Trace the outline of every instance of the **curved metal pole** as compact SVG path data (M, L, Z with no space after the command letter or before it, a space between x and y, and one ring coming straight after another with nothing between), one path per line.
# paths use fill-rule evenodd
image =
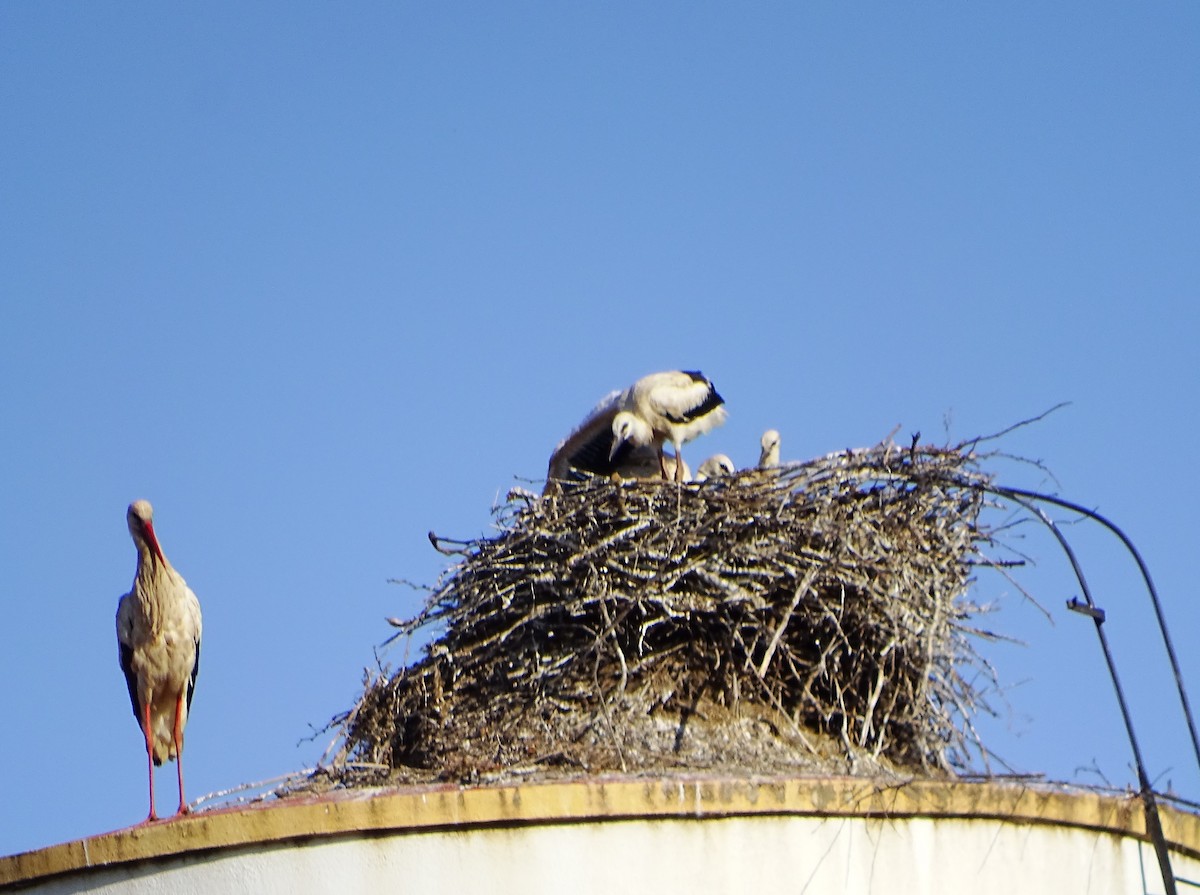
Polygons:
M1015 500L1019 497L1053 504L1080 514L1099 523L1118 537L1137 563L1150 596L1162 638L1168 655L1198 766L1200 768L1200 742L1184 684L1180 667L1167 626L1161 602L1147 566L1140 553L1127 535L1114 523L1095 511L1061 498L1022 489L998 486L987 486L987 489L1000 496L1005 496Z
M1032 513L1052 531L1068 558L1078 581L1087 604L1086 614L1092 618L1111 678L1134 757L1148 833L1155 851L1167 895L1176 895L1176 884L1154 794L1147 775L1129 711L1103 627L1105 616L1103 610L1097 608L1075 553L1056 523L1039 507L1029 501L1041 497L1036 494L1029 494L1028 499L1018 496L1017 489L1008 489L1006 494L1000 489L988 488L995 493L1002 494ZM1069 601L1068 608L1078 608Z
M1093 619L1115 690L1125 726L1134 755L1140 783L1147 781L1140 750L1133 727L1131 716L1119 680L1108 642L1102 626L1105 619L1104 611L1097 608L1075 552L1055 522L1051 519L1036 505L1013 495L1011 499L1039 518L1052 532L1067 556L1079 584L1088 607L1095 611L1085 613Z

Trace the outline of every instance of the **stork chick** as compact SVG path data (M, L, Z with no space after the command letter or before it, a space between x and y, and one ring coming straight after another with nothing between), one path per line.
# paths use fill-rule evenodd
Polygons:
M736 472L736 467L731 458L724 454L718 453L708 458L699 465L695 481L700 482L719 476L731 475Z
M769 429L763 433L760 442L761 451L758 463L758 468L771 468L779 465L780 459L780 434L777 430Z

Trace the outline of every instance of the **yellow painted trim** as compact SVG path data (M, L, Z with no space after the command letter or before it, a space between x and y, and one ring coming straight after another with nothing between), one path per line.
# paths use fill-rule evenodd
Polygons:
M736 816L775 815L822 817L987 819L1018 824L1042 824L1090 829L1145 840L1141 802L1133 795L1123 797L1064 787L1000 782L914 781L902 784L858 778L746 778L693 776L636 779L625 777L482 786L420 786L335 792L201 812L187 817L129 828L0 859L0 886L29 883L43 878L100 867L157 859L229 847L279 844L300 839L367 832L403 834L439 829L646 818L701 819ZM1200 816L1161 806L1164 832L1172 851L1200 859Z

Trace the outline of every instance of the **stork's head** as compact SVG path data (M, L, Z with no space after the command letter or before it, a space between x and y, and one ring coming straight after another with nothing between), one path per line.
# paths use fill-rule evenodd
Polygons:
M615 415L612 422L612 432L613 436L609 459L613 459L622 444L628 443L634 446L645 446L651 444L653 440L653 436L649 426L639 417L627 411L622 411Z
M148 500L140 499L130 504L127 511L127 522L130 533L140 550L143 546L154 553L160 560L165 562L165 557L157 540L153 526L153 509Z
M703 481L717 476L730 475L736 473L736 468L731 458L724 454L716 454L706 459L697 470L697 481Z
M780 434L777 430L769 429L763 433L760 442L761 449L759 466L776 465L779 460Z

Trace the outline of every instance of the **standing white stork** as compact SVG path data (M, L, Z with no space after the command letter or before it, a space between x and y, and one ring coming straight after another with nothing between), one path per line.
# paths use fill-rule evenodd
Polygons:
M636 418L643 425L629 424L619 433L616 420L612 429L618 440L632 439L635 444L645 443L647 431L658 452L662 476L667 479L664 451L665 441L672 441L677 459L682 459L681 445L723 424L727 418L723 400L711 382L698 371L667 371L648 375L640 379L623 394L621 409ZM681 469L676 466L675 482L682 482Z
M780 459L780 434L777 430L769 429L763 433L760 442L761 451L758 463L758 468L768 468L778 466Z
M132 707L143 734L148 760L150 810L146 821L155 820L154 767L170 760L176 760L179 794L178 814L187 813L182 768L183 733L198 671L202 623L200 605L194 593L165 557L155 533L151 503L138 499L127 508L127 525L138 552L137 566L132 590L119 600L116 621L120 665L125 675Z
M610 393L592 411L554 450L549 461L548 481L567 478L572 468L603 475L630 470L639 476L644 468L644 456L649 450L661 477L681 482L687 477L687 465L682 460L679 445L722 424L726 417L722 399L710 382L698 372L671 371L646 376L627 389ZM666 439L675 445L675 458L663 451Z

